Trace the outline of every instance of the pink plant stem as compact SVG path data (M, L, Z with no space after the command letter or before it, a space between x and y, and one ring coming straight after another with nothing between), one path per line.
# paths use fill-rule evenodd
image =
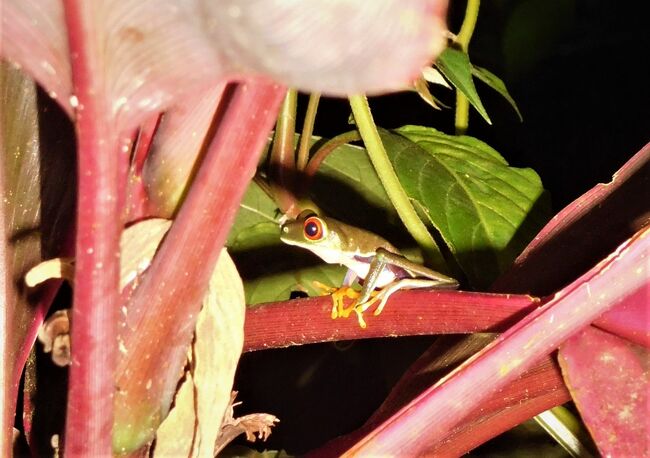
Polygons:
M424 441L437 443L427 451L426 456L445 457L456 457L461 456L493 437L517 425L539 413L569 401L570 397L557 364L553 356L548 356L520 375L513 381L503 387L485 402L475 406L469 421L464 421L444 435L431 440L424 437ZM390 412L395 412L414 391L410 381L405 384L398 382L385 402L361 428L347 435L338 437L316 450L310 451L307 457L312 458L339 456L380 424ZM425 368L417 373L418 382L414 385L420 386L429 376L430 368Z
M647 288L648 270L647 254L650 249L650 228L646 228L622 245L618 250L570 285L559 292L546 304L529 315L483 350L406 406L348 451L345 456L372 456L403 455L412 456L424 454L432 447L431 442L420 438L442 437L469 413L473 407L487 399L495 392L560 345L565 340L592 322L604 312L636 292L640 288Z
M354 314L346 319L331 319L332 300L330 296L294 300L265 304L248 310L246 315L244 352L320 342L398 336L485 332L502 332L540 304L540 299L525 295L506 295L451 291L432 291L413 290L396 292L382 313L378 316L372 316L372 308L364 316L368 325L367 329L361 329Z
M65 441L65 456L106 456L111 454L111 435L113 420L113 401L118 301L120 216L118 204L119 159L118 144L114 129L108 119L109 114L97 49L97 35L89 32L93 28L92 13L93 4L82 0L64 0L64 6L70 51L74 92L77 98L76 121L78 149L78 185L76 263L71 339L74 344L70 372Z

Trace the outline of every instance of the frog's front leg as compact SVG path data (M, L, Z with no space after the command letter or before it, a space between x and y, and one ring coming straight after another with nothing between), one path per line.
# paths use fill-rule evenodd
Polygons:
M378 300L381 302L374 313L375 316L380 314L389 298L393 293L401 289L431 288L454 289L458 288L458 283L455 279L417 264L398 254L379 248L375 257L371 263L369 272L364 283L364 287L355 307L361 323L361 315L366 311ZM382 282L383 289L376 293L372 299L370 299L381 275L391 265L403 270L406 275L411 275L411 277L399 278L395 273L393 281L387 284Z
M360 327L365 328L366 324L363 318L363 313L375 303L380 297L381 291L375 295L374 290L377 287L382 275L387 273L394 279L395 275L387 271L389 265L392 265L391 260L395 254L380 248L377 251L370 264L368 273L365 278L359 298L352 305L352 309L357 315ZM351 311L347 311L347 317Z

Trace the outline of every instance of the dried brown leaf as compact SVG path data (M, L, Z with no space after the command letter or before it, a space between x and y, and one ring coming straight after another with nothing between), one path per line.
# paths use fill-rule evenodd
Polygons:
M280 420L273 415L264 413L256 413L243 416L244 417L234 418L234 407L239 404L234 402L237 392L232 392L231 400L223 420L220 433L214 447L214 454L215 456L233 440L242 433L246 435L246 439L251 442L255 441L256 437L264 441L270 436L272 427Z
M57 365L63 367L70 364L70 338L69 334L70 328L70 321L68 309L57 311L48 318L40 329L38 335L38 339L43 345L43 350L47 353L52 352L52 361Z
M196 395L198 430L195 456L212 457L214 446L221 427L221 423L229 405L236 367L243 348L245 305L243 285L235 266L225 249L223 249L208 288L196 326L193 357L193 372Z

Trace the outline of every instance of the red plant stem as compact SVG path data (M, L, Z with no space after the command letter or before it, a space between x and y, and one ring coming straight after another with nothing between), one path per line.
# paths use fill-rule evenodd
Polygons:
M393 336L424 335L452 333L501 332L522 318L540 304L539 299L525 295L504 295L451 291L432 291L412 290L398 292L393 295L382 313L378 316L372 316L372 309L363 315L369 327L361 329L354 314L348 318L332 320L330 316L332 301L330 296L302 299L267 304L247 310L246 316L244 351L251 351L320 342Z
M118 303L120 214L118 208L119 159L127 156L119 154L113 127L108 121L106 93L101 83L102 74L95 40L97 35L89 32L93 28L92 13L93 4L82 0L65 0L64 5L70 51L74 92L78 100L76 119L78 150L78 194L75 284L71 336L74 346L70 371L65 441L65 455L70 456L105 456L111 454L111 435L113 420L114 371L116 360L116 339Z
M453 457L462 456L488 440L545 411L569 401L571 397L554 356L547 357L503 387L483 403L476 405L471 415L472 421L462 422L438 440L436 445L431 449L430 454L437 457Z
M624 244L615 252L573 283L559 292L541 308L537 309L479 353L410 403L348 451L345 456L416 455L427 453L432 445L429 441L416 440L427 437L441 437L471 412L472 407L479 404L560 345L565 340L593 321L605 311L624 300L639 289L647 287L648 277L647 253L650 248L650 228L646 228Z
M558 366L553 357L548 356L497 392L483 403L476 405L470 417L471 421L461 423L456 427L448 431L443 435L427 441L437 443L426 452L426 456L445 457L454 457L461 456L493 437L544 411L571 400ZM349 434L337 438L308 454L308 458L339 456L373 429L387 416L382 411L392 396L404 399L412 389L402 384L403 379L393 389L389 397L371 419L359 429ZM426 371L417 374L418 386L426 382L428 375ZM388 406L393 412L400 406ZM374 418L379 411L381 418Z
M336 136L330 139L317 150L304 168L303 173L302 181L300 184L299 195L306 193L309 188L311 181L324 160L334 151L339 147L348 143L361 140L361 135L356 129Z
M275 84L256 82L235 84L226 89L215 118L216 131L186 198L174 222L141 282L129 300L126 326L121 331L121 338L125 349L117 368L118 403L127 410L117 409L120 418L116 418L116 428L139 428L139 421L153 425L160 411L164 415L170 404L192 335L197 315L211 275L245 190L255 172L259 157L265 145L284 92L283 88ZM144 386L150 376L154 383Z
M295 160L296 153L295 148L295 121L297 105L297 92L293 91L288 91L280 110L270 156L270 171L272 178L271 186L274 197L281 212L291 217L296 217L299 211L294 193L296 167Z

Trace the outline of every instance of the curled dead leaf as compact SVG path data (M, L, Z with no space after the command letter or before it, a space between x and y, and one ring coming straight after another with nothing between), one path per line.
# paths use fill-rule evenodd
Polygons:
M126 228L123 232L120 239L120 289L137 279L149 266L155 254L162 239L169 229L171 225L172 221L167 219L157 218L151 218L137 223Z
M52 448L54 458L59 458L60 454L60 438L58 434L55 434L51 436L50 440L50 444Z
M449 108L439 101L431 92L427 83L438 84L450 89L450 86L438 70L432 67L427 67L422 70L421 76L413 82L413 88L423 100L433 108L439 110L443 108Z
M197 456L212 457L214 446L221 428L221 424L230 404L235 372L243 348L245 307L245 299L242 281L233 262L225 249L223 249L212 277L197 320L193 348L192 373L194 378L196 399L198 431L197 436Z
M52 361L59 366L64 367L70 364L70 338L69 334L70 328L70 317L67 309L54 312L43 324L38 333L38 339L43 345L43 350L47 353L52 352Z
M234 402L237 392L233 391L231 396L231 400L223 420L220 433L215 444L214 451L215 456L234 439L243 433L248 441L253 442L258 438L264 441L270 436L272 427L280 420L273 415L264 413L256 413L247 415L237 418L234 417L234 407L240 404Z

